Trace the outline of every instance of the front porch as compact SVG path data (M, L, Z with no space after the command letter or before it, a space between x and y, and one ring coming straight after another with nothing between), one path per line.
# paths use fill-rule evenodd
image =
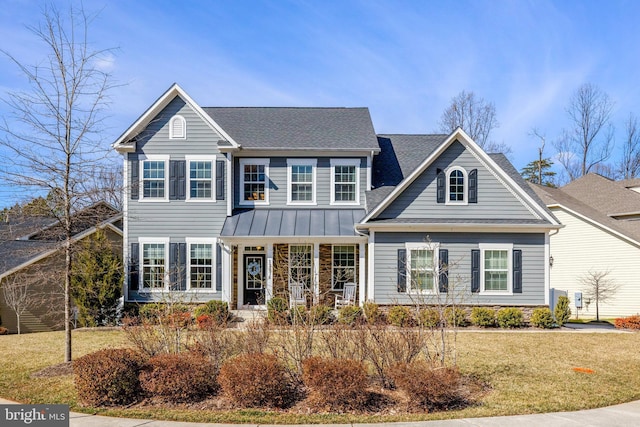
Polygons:
M236 239L232 242L227 239L223 242L224 250L231 273L228 282L229 288L222 291L226 295L232 309L243 310L265 310L267 301L276 296L289 299L289 286L294 283L303 285L307 296L307 305L318 304L334 305L335 295L342 294L345 283L354 282L357 287L357 300L361 305L365 300L366 239L362 237L342 238L317 237L313 239L275 239L271 240L259 239Z

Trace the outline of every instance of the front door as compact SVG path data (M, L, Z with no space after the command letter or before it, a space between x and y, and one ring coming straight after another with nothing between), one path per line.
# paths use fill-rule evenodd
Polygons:
M244 279L243 305L257 305L265 303L264 284L264 274L265 254L244 254L244 273L245 281Z

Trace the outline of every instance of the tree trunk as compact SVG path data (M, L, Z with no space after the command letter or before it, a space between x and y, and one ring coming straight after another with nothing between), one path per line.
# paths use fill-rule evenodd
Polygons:
M19 315L16 311L17 327L17 332L19 336L21 334L20 317L20 313Z

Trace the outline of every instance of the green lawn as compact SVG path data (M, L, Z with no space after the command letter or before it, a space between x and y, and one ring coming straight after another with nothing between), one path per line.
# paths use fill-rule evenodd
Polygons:
M232 411L189 411L174 409L93 409L77 407L72 377L30 378L32 373L63 361L63 332L0 336L3 361L0 365L0 397L28 403L69 403L73 410L96 412L100 414L204 422L247 423L329 423L404 421L522 414L541 412L570 411L610 405L640 399L640 333L576 333L525 330L512 332L461 332L458 336L458 363L462 372L489 384L491 388L478 405L461 410L441 413L379 416L362 416L333 414L304 416L256 410ZM127 345L123 334L119 331L74 331L74 358L101 348ZM572 368L587 368L596 372L590 374L576 371Z

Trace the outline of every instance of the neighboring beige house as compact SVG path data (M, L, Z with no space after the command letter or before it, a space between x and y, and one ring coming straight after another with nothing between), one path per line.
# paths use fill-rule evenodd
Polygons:
M52 217L11 217L6 221L0 222L0 326L7 328L11 334L17 332L17 325L15 313L6 303L4 297L5 287L15 283L27 283L30 305L20 320L22 333L58 330L64 328L63 313L64 302L62 288L64 273L63 269L65 257L62 249L63 237L59 223ZM122 213L105 203L100 202L82 210L76 214L73 241L78 242L94 234L98 229L102 229L115 248L122 250Z
M640 192L640 180L614 181L596 174L588 174L559 189L530 185L565 227L550 236L552 266L550 270L551 289L566 290L571 301L572 313L576 315L575 292L583 292L583 308L578 311L580 317L595 317L596 309L594 301L587 298L581 279L586 273L609 271L608 277L619 286L612 300L599 304L600 318L627 316L640 313Z

